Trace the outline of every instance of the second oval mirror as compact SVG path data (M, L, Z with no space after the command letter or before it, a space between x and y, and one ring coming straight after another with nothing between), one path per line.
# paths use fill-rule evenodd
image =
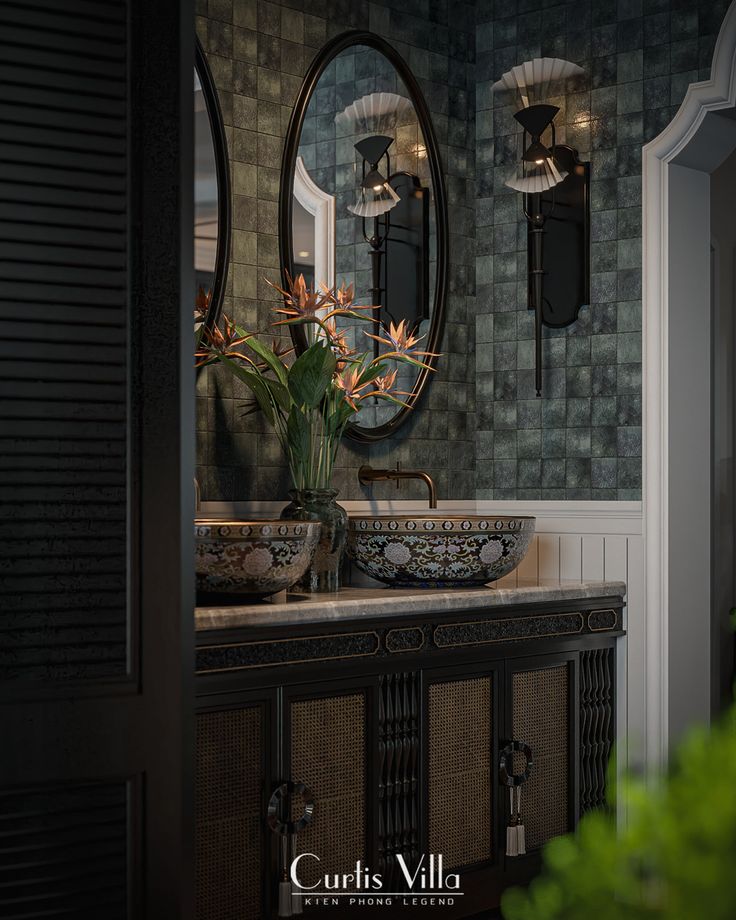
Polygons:
M355 285L356 303L381 305L371 314L386 327L403 325L407 333L422 340L420 348L429 352L440 351L447 289L447 205L439 152L430 114L416 79L395 49L373 33L351 32L335 37L316 57L303 82L289 126L283 158L279 206L281 265L291 278L302 273L308 285ZM405 364L397 365L399 389L411 395L403 398L410 408L368 399L347 434L358 440L375 441L391 435L414 409L433 372ZM390 349L365 335L372 325L341 318L349 344L357 351L381 353ZM306 343L301 327L291 327L298 351Z

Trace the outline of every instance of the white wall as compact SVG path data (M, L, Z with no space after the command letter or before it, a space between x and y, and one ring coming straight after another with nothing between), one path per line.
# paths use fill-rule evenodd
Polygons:
M710 232L710 200L709 177L705 172L674 164L669 167L669 261L671 276L669 295L669 368L668 415L669 499L668 544L671 563L668 574L669 626L667 646L669 675L668 698L670 744L674 744L688 725L710 721L711 503L711 413Z
M710 79L691 84L676 115L667 127L642 149L643 256L644 534L646 559L648 763L654 767L664 762L687 722L708 722L712 692L711 671L712 487L712 370L710 176L736 148L736 0L726 13L714 50Z
M730 607L736 606L735 559L736 498L734 456L734 413L736 405L736 376L734 372L736 329L734 314L736 307L736 225L733 208L736 197L736 151L711 176L711 228L713 249L712 256L713 377L712 382L713 417L713 501L712 505L713 561L712 604L712 659L714 667L712 700L714 707L719 708L730 697L730 676L733 666L734 639L729 616Z

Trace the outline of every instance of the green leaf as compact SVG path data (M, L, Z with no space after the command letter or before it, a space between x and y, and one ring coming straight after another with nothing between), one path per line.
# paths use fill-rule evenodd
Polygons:
M219 359L229 368L232 373L247 384L254 392L258 384L253 384L251 378L257 377L262 387L266 388L266 393L270 395L272 401L287 415L290 409L292 401L287 386L279 380L267 377L259 370L247 370L232 360L220 354Z
M391 360L401 363L409 364L421 368L427 368L432 369L430 365L418 359L416 359L407 354L395 354L391 353Z
M293 456L300 462L304 462L308 459L310 451L310 429L306 418L302 411L296 406L292 406L287 423L287 438L290 450Z
M374 322L375 316L370 312L372 311L360 312L348 309L339 309L338 316L356 319L365 322Z
M273 351L273 350L254 337L249 337L244 344L259 356L275 374L280 382L283 386L287 386L287 370L283 363ZM246 335L245 331L236 325L236 329L239 335Z
M271 395L271 388L276 381L266 381L256 372L247 370L231 359L220 355L220 360L231 372L235 376L246 384L254 395L261 409L269 421L273 425L275 421L275 415L274 400Z
M292 404L292 400L288 388L279 381L270 379L259 375L262 381L270 393L272 398L285 415L289 412Z
M288 372L288 386L290 394L298 405L310 408L316 408L322 401L331 383L336 367L336 359L331 349L319 342L312 345L299 356Z
M386 364L373 364L365 367L361 373L359 379L359 384L362 384L371 382L386 372L387 368Z
M385 392L377 395L376 397L385 401L390 402L403 408L411 408L408 403L396 397L389 393Z
M356 414L358 410L352 408L344 399L335 409L326 420L326 433L329 437L333 438L342 433L343 429L352 416Z

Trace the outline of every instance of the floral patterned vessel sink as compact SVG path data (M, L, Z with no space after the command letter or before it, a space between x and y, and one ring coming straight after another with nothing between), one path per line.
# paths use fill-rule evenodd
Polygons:
M248 521L198 520L195 523L195 555L197 588L199 592L264 597L292 586L303 576L309 567L318 544L321 524L314 522L274 520Z
M529 548L535 527L535 518L526 516L430 516L365 516L351 517L348 526L348 552L360 570L373 578L396 587L478 587L502 577L519 565Z

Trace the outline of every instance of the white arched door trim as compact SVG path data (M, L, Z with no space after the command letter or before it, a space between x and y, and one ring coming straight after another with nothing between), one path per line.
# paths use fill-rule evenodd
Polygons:
M312 179L301 156L297 156L294 180L294 196L306 211L315 218L314 254L315 258L315 282L318 285L323 283L332 289L335 284L335 218L336 212L334 196L321 189Z
M654 769L666 759L671 736L690 720L701 717L703 687L695 685L695 701L689 713L676 712L680 702L673 706L677 679L686 682L711 679L695 672L704 647L696 635L697 617L703 616L709 644L710 606L710 570L702 573L698 553L709 555L710 523L710 500L695 519L686 520L693 546L693 559L683 558L683 496L677 493L700 455L710 457L710 444L699 444L696 435L699 421L709 427L710 396L701 408L701 420L692 412L698 398L691 399L692 406L683 405L683 379L696 389L710 379L709 312L709 269L702 276L701 251L707 252L710 244L709 205L709 174L736 146L736 123L716 113L736 105L736 0L728 9L716 44L710 80L692 84L674 120L643 149L643 399L643 499L646 573L646 690L646 762ZM693 667L680 674L679 666L689 637L693 639ZM690 598L679 589L690 565L695 580ZM689 332L696 333L686 353L691 365L681 365L683 339ZM709 488L709 471L701 467L704 479L692 480L694 490ZM688 624L687 611L693 596L701 599L690 612L693 622ZM690 446L680 438L690 423ZM674 256L684 248L689 258L680 261ZM686 248L694 239L697 252Z

